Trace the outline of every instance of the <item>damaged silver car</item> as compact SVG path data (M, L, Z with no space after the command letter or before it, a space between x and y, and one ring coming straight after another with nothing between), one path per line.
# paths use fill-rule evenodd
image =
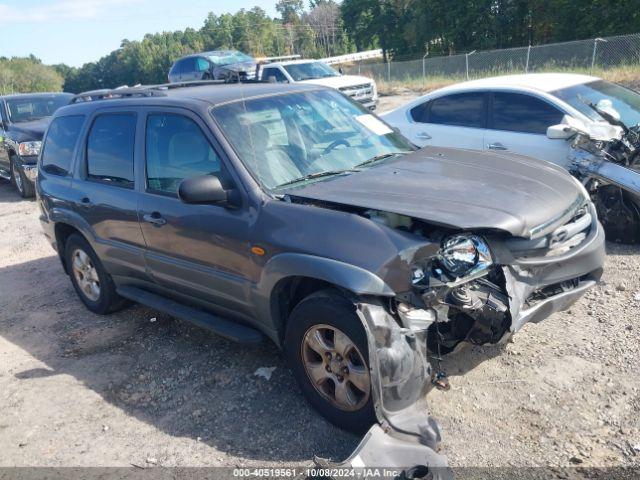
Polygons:
M432 384L446 381L431 370L430 356L446 354L462 343L486 344L502 342L529 321L537 322L570 305L599 280L604 259L604 236L584 187L561 168L525 157L440 148L416 149L386 124L337 91L317 86L265 84L206 85L149 87L120 90L102 100L82 101L59 111L45 139L39 172L38 188L42 225L82 301L92 312L105 314L123 306L123 299L134 300L208 328L232 340L251 344L265 335L282 348L304 395L321 414L340 427L367 434L352 456L339 465L318 458L319 466L352 468L387 467L411 476L447 476L446 459L437 453L441 428L429 415L424 396ZM59 187L70 176L72 186Z

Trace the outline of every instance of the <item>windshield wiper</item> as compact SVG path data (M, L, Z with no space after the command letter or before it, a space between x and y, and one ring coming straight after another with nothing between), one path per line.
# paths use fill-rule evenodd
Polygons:
M274 188L278 188L286 186L313 179L337 175L345 173L354 172L358 170L352 169L343 169L341 170L334 170L319 172L308 174L298 178L296 178L278 185Z
M355 166L354 168L358 168L364 166L389 158L397 156L406 154L408 152L392 152L394 153L389 153L377 155L367 160L356 165Z

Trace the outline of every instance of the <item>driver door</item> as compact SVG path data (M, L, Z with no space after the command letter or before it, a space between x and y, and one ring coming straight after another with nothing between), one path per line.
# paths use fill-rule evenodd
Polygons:
M250 312L247 295L251 274L249 235L250 214L247 208L226 208L222 206L187 204L178 199L177 191L180 181L189 177L211 174L218 175L226 189L235 185L220 154L220 149L205 123L192 112L180 109L162 110L148 109L145 120L144 168L139 183L142 187L138 213L139 221L146 244L145 260L148 268L157 283L170 290L218 306L223 310L241 314Z

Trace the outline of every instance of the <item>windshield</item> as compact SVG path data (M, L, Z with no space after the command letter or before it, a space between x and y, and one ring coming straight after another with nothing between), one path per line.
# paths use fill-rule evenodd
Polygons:
M6 103L10 121L14 123L28 122L42 118L52 116L57 109L68 104L73 96L69 94L57 94L51 95L27 96L7 99Z
M620 114L622 122L628 126L633 126L640 123L640 94L621 86L602 80L598 80L586 84L582 84L558 90L550 93L569 104L573 107L593 120L598 121L604 121L602 117L585 103L585 101L596 104L603 99L610 99L614 107Z
M339 76L339 73L331 67L321 62L310 62L308 63L300 63L285 65L283 66L295 81L323 78Z
M370 159L391 154L410 152L413 148L408 141L358 104L331 90L300 92L241 101L216 107L212 112L215 119L243 162L262 185L269 189L278 189L299 179L301 185L313 181L320 181L322 177L310 178L303 177L345 172Z
M233 51L229 52L222 52L208 56L208 59L216 65L220 65L221 66L233 64L249 62L253 62L255 60L253 58L241 52L237 51Z

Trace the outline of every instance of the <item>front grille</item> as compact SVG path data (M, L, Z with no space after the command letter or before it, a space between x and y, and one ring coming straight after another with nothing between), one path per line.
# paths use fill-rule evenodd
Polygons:
M588 236L590 232L593 219L592 214L587 206L580 207L569 221L543 237L529 240L520 238L506 240L507 247L518 257L551 257L563 254L581 244Z
M361 84L359 85L344 87L339 88L340 91L346 95L361 103L366 103L372 100L373 96L373 84Z

